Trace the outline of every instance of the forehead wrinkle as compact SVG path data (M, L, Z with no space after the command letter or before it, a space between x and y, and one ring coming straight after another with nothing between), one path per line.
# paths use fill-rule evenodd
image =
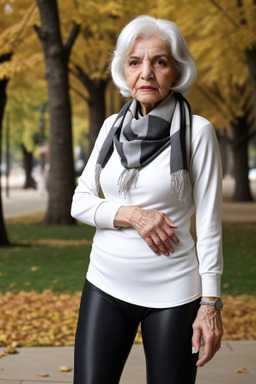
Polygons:
M150 60L143 60L144 61L150 61L159 59L164 57L165 58L168 60L170 59L170 55L169 55L165 53L159 53L161 54L152 55L154 56L150 57ZM128 55L128 59L131 60L131 59L142 60L142 56L132 55Z

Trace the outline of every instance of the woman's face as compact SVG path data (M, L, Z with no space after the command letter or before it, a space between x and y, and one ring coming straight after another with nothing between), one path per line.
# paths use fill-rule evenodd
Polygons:
M148 38L138 38L135 42L131 52L127 55L125 67L125 76L127 84L130 90L131 96L141 103L143 115L147 114L162 100L168 95L171 85L172 87L179 78L179 72L176 70L174 60L171 54L171 51L167 43L157 36L152 36Z

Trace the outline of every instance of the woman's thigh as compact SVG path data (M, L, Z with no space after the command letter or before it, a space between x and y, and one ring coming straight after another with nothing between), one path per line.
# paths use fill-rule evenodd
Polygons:
M125 316L115 304L115 300L86 281L81 300L76 336L75 351L74 378L74 384L115 384L119 383L123 368L135 338L138 324Z
M192 346L191 342L192 334L192 325L197 313L199 306L199 299L191 303L177 307L166 309L155 310L149 311L142 322L142 334L145 352L147 368L147 380L148 384L194 384L196 377L196 363L198 358L198 354L192 354Z

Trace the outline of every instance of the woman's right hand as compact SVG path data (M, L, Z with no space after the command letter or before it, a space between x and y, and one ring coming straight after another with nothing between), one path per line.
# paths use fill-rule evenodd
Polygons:
M174 223L163 213L153 209L144 209L137 207L122 206L118 211L115 220L115 225L125 227L132 226L138 233L146 242L153 252L157 255L163 254L167 256L169 255L169 251L173 253L173 249L171 241L176 245L179 245L179 240L172 228L177 228L177 225Z

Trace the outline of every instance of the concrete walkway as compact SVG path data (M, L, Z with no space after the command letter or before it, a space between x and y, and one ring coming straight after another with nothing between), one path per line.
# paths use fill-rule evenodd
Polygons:
M73 376L73 347L36 347L32 348L18 348L18 354L4 356L0 358L0 384L32 384L49 383L63 384L72 383ZM222 347L213 360L204 367L198 370L198 375L197 384L245 384L256 383L256 341L231 341L222 343ZM3 206L5 219L45 211L47 206L47 194L41 196L38 191L30 190L23 190L19 185L11 186L9 198L3 193ZM254 222L256 225L256 202L250 203L233 203L229 202L234 186L233 180L226 180L223 184L224 189L223 221L228 222ZM142 345L134 345L128 360L120 384L145 384L146 382L144 353ZM69 372L59 372L59 366L69 366L72 370ZM252 191L256 201L256 183L252 183ZM242 370L246 373L237 373L236 370ZM0 347L0 356L4 349ZM40 374L46 374L46 377L40 376Z
M19 384L54 383L61 384L72 383L73 376L73 347L35 347L33 348L22 348L18 349L19 354L5 356L0 359L0 384ZM256 384L256 367L255 363L256 349L256 341L232 341L230 342L223 342L221 350L216 355L213 360L198 370L197 384ZM134 345L124 370L120 384L146 384L145 363L143 349L142 345ZM71 372L60 372L60 366L71 367ZM244 370L246 373L237 373L236 370ZM39 376L45 373L46 377Z

